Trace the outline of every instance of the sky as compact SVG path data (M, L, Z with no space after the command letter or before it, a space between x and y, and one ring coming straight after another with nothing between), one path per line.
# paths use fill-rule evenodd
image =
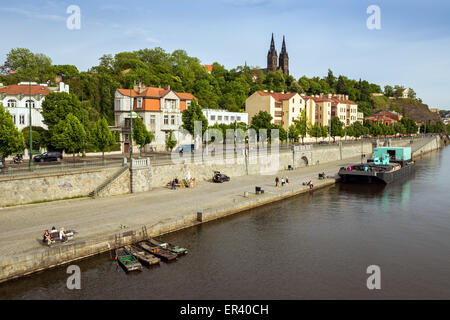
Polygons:
M449 85L450 81L450 1L446 0L209 0L167 0L163 1L147 0L120 1L32 0L11 1L0 0L0 27L2 31L0 51L0 63L4 62L7 53L13 48L20 47L48 55L54 64L73 64L82 72L97 64L101 55L148 48L160 47L169 52L181 48L191 56L197 57L205 64L219 63L230 69L246 63L250 66L266 67L271 34L274 33L276 47L279 54L284 34L290 61L290 73L297 79L304 75L309 77L326 75L329 68L337 75L344 75L353 79L363 79L381 86L398 84L415 89L418 97L431 107L450 109ZM70 30L65 23L71 14L66 11L71 4L80 7L80 29ZM366 22L371 15L366 12L370 5L377 5L380 9L380 29L370 30Z

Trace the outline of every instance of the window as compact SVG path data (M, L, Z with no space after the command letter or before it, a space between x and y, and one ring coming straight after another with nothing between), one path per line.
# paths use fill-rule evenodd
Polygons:
M13 99L11 99L7 101L7 106L10 107L17 107L17 101Z
M169 122L168 115L164 115L164 124L167 125L168 125Z
M24 115L20 115L19 120L19 124L25 124L25 116Z
M176 107L176 100L170 99L166 99L165 102L166 109L175 109Z
M295 112L295 110L296 109L292 108L292 112Z
M218 116L218 121L221 121L222 120L222 116Z
M215 121L215 115L211 115L210 118L212 121Z
M230 118L231 121L234 121L235 119L234 115L233 117L232 115Z
M224 120L227 121L229 120L229 117L228 116L224 116Z
M26 108L30 108L30 104L31 106L31 108L35 108L35 102L32 100L27 100L26 103Z
M138 109L142 108L142 98L138 98L137 101L137 108L140 108Z
M237 121L241 121L241 117L239 116L237 116Z
M175 125L175 115L171 115L171 125Z
M151 115L150 118L150 124L153 125L156 123L156 119L155 115Z
M14 115L12 116L14 124L16 124L16 115Z
M191 103L191 101L186 101L186 108L190 108L189 107Z

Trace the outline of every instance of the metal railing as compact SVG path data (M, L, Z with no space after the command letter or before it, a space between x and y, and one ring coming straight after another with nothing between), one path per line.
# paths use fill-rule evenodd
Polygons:
M64 172L69 172L83 170L98 169L107 168L118 167L123 165L123 160L113 159L106 160L94 161L64 162L58 162L50 164L34 164L34 165L31 171L27 166L19 167L9 166L5 168L0 169L0 179L5 178L7 179L10 178L18 177L30 175L41 175L57 173Z

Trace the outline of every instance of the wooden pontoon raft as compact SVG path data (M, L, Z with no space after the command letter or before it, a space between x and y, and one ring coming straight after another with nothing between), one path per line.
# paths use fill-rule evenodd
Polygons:
M153 244L159 246L172 252L178 255L179 256L184 255L188 253L188 250L185 248L180 247L161 240L155 239L150 239L149 241Z
M135 271L140 271L142 270L142 266L140 262L127 250L124 248L115 249L116 259L120 265L124 268L126 272Z
M128 246L125 246L125 249L138 259L141 263L146 265L148 266L158 264L161 260L157 257L136 246L132 245Z
M152 243L148 241L143 241L138 244L139 247L152 254L156 256L165 260L169 261L173 260L177 258L177 254L170 251Z

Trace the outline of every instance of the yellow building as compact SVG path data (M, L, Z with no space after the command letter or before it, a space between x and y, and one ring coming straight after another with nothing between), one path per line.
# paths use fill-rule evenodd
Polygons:
M272 123L282 126L285 130L297 120L300 119L301 113L305 106L305 100L297 93L283 93L285 92L277 93L272 91L270 92L266 90L264 91L257 91L246 99L246 106L245 108L249 118L250 124L252 118L261 111L265 111L272 116Z

